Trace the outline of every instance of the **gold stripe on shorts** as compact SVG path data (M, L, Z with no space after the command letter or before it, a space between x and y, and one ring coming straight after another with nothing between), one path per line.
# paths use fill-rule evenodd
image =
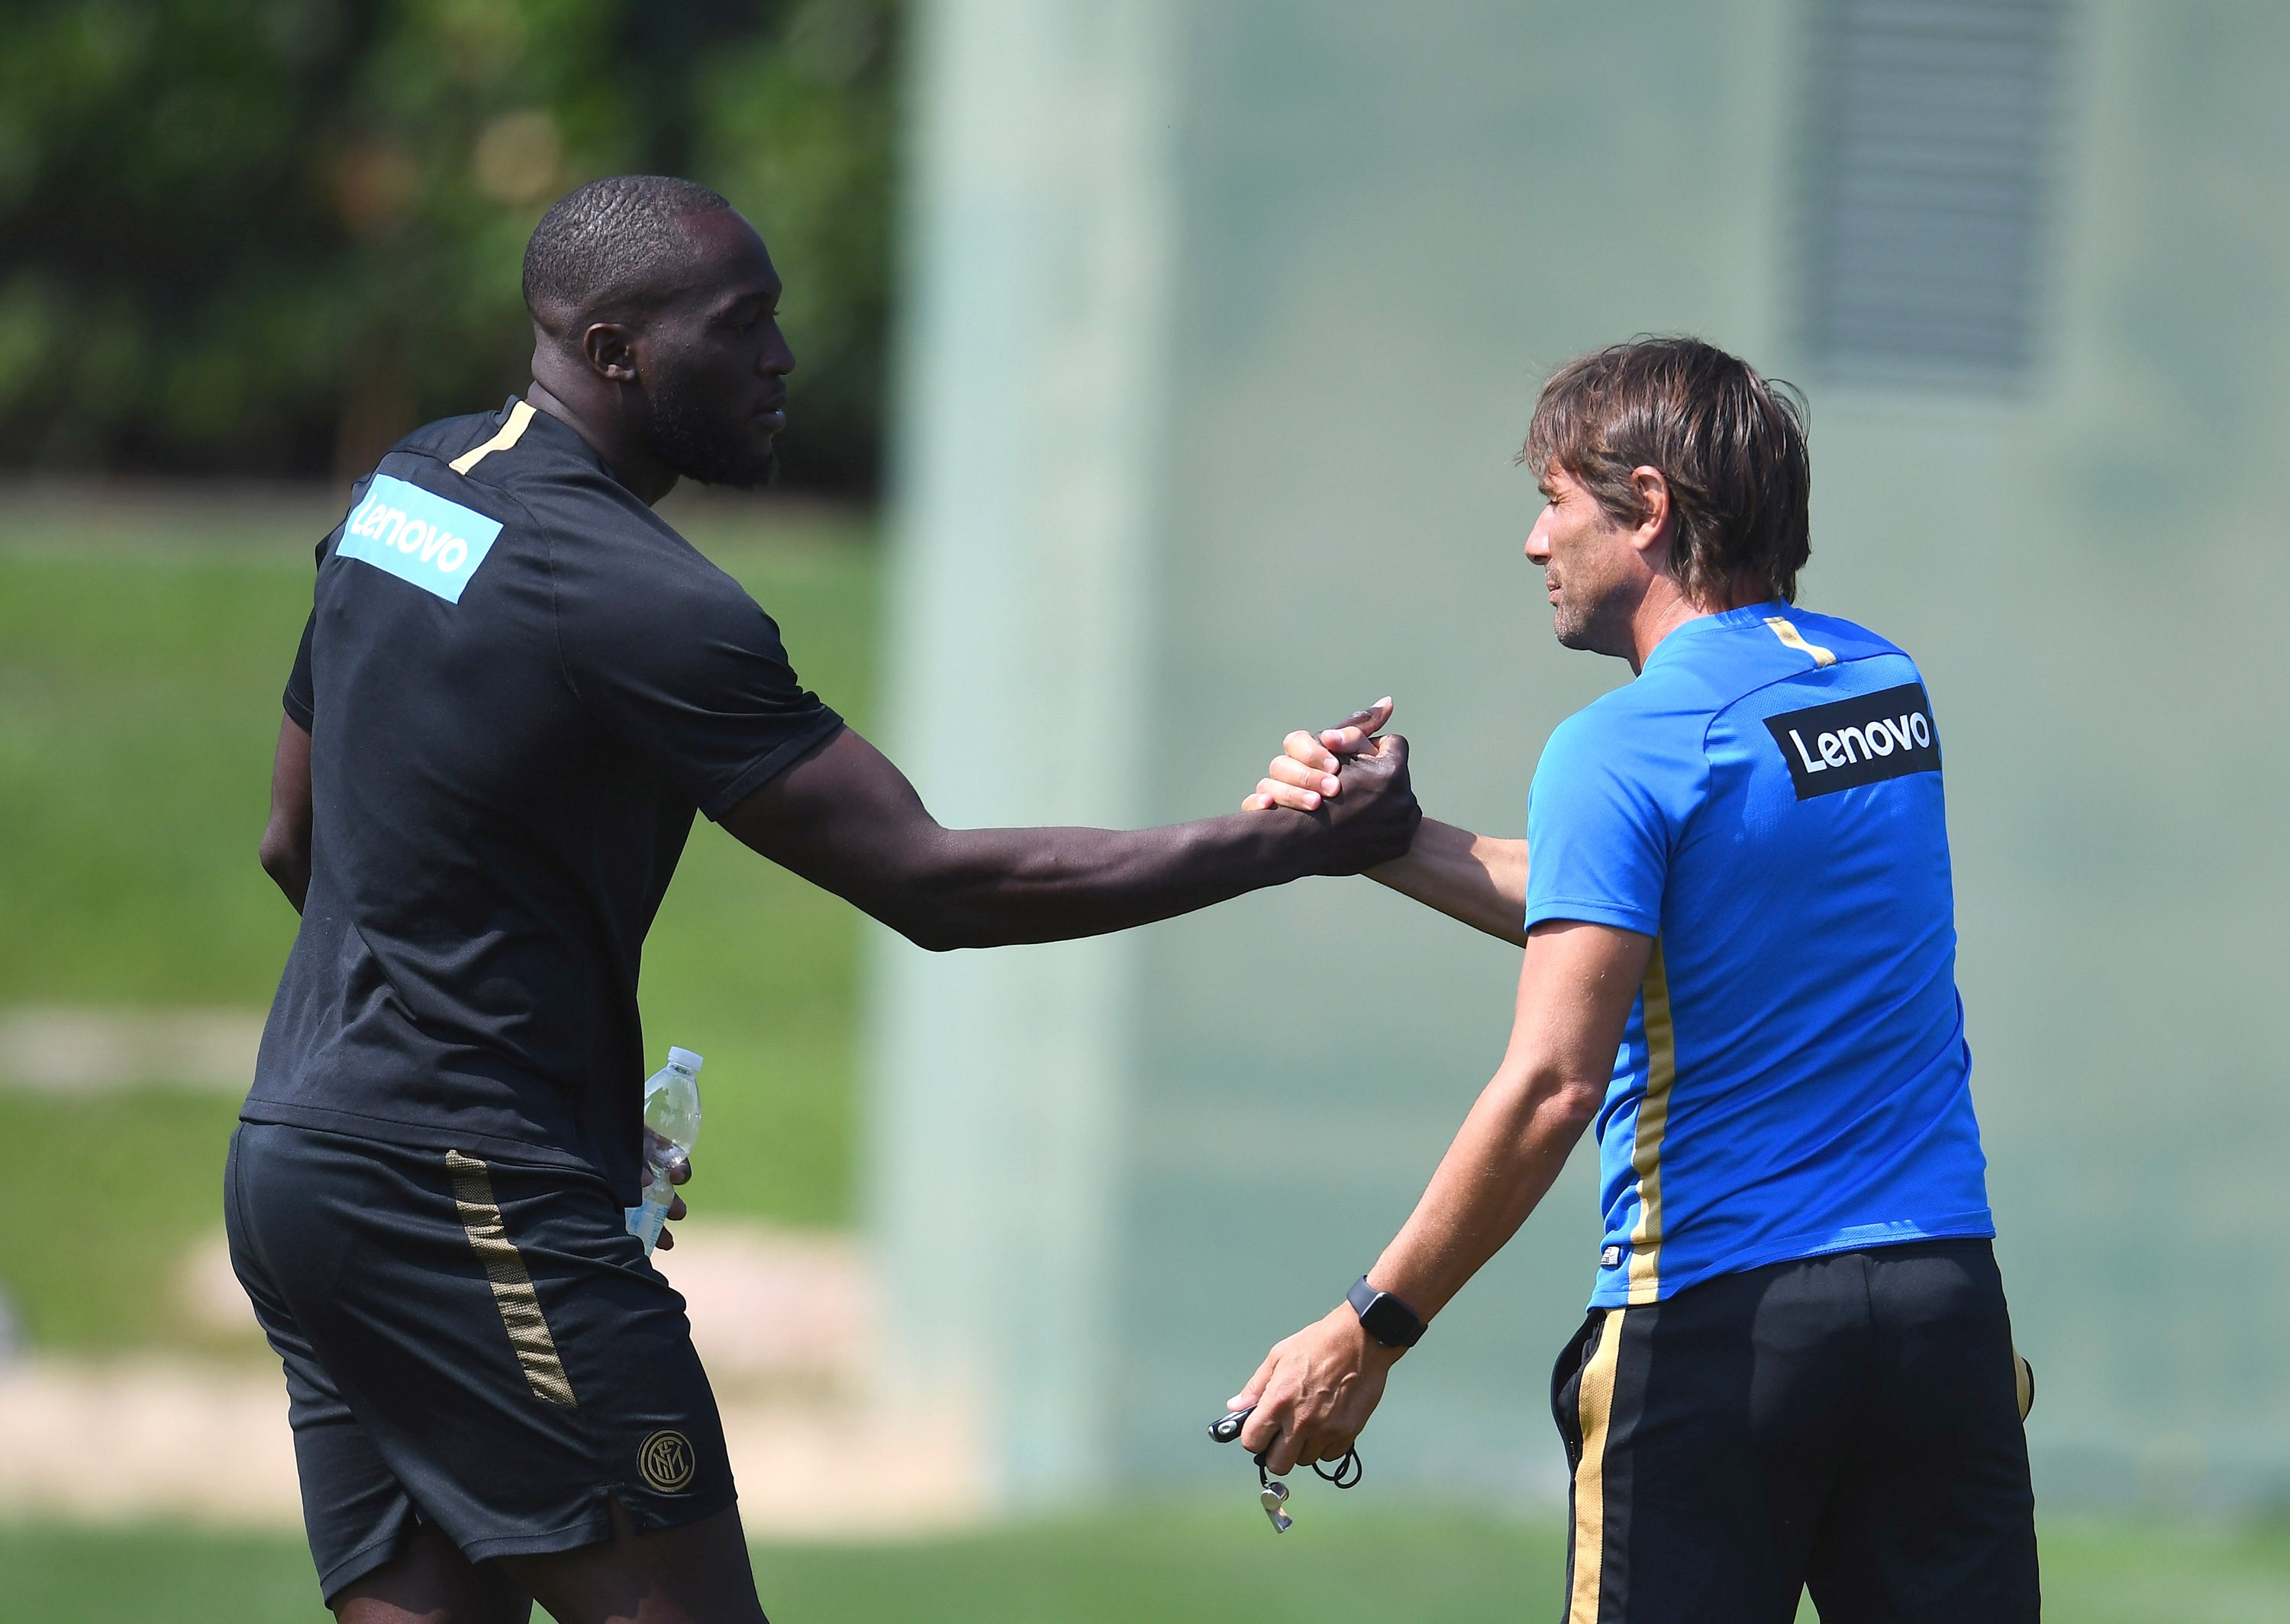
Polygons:
M484 1161L449 1149L444 1155L459 1212L472 1248L484 1269L514 1352L535 1397L566 1407L578 1407L530 1276L514 1244L508 1239Z
M1599 1624L1605 1531L1604 1465L1626 1308L1607 1310L1600 1325L1597 1347L1581 1372L1577 1399L1581 1452L1573 1483L1573 1581L1566 1624Z

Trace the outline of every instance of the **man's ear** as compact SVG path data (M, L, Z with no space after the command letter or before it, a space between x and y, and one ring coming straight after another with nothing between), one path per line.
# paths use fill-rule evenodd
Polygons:
M1656 554L1666 555L1671 535L1673 511L1669 489L1665 475L1653 467L1643 465L1632 470L1631 482L1640 505L1642 519L1631 534L1631 545L1642 555L1653 559Z
M581 349L584 361L592 372L608 382L623 385L636 383L638 374L632 330L617 323L598 323L589 325L581 334Z

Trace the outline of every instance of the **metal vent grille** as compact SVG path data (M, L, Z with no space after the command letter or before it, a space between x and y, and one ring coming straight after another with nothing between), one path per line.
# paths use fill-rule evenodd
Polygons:
M2025 375L2033 360L2038 239L2063 21L2062 0L1818 0L1807 220L1807 336L1816 363L1836 376L1952 378L2007 385Z

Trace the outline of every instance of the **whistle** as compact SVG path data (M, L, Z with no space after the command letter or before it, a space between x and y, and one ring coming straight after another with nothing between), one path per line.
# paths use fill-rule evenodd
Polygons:
M1261 1504L1276 1532L1284 1532L1293 1526L1293 1519L1284 1509L1289 1492L1284 1481L1268 1480L1261 1491L1260 1499Z

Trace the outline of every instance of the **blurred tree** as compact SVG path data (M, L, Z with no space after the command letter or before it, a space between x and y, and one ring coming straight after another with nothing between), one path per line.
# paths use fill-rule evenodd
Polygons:
M261 476L360 473L388 442L425 418L488 407L523 382L530 340L517 290L523 242L547 204L581 180L638 168L688 174L724 191L759 225L788 283L787 323L801 364L782 463L789 484L864 493L878 476L892 170L897 0L15 0L0 72L0 468Z

